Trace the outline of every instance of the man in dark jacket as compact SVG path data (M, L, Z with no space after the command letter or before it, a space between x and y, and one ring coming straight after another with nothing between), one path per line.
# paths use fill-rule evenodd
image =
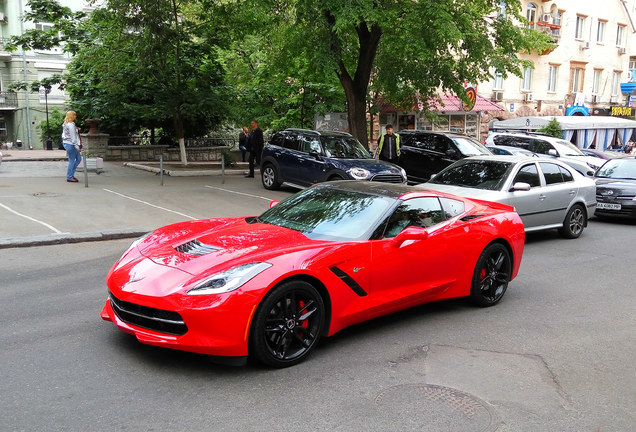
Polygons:
M255 164L260 165L261 157L262 152L264 144L263 132L258 126L257 122L253 120L251 123L252 131L249 136L248 143L248 148L250 152L248 163L249 163L249 173L245 176L249 178L254 178L254 170Z
M382 160L394 163L397 163L400 155L400 139L399 135L393 133L393 128L391 124L387 124L385 128L386 133L381 136L378 142L377 154L379 159Z
M239 135L239 148L241 152L242 162L246 162L246 155L248 151L248 142L249 136L248 129L245 125L242 129L242 131Z

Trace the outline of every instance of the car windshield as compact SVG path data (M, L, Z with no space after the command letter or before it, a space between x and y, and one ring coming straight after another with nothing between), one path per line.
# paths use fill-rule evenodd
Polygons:
M369 153L355 138L349 137L327 136L323 136L322 141L327 157L349 159L357 159L372 158Z
M562 140L558 140L560 141L553 143L558 152L560 156L585 156L585 154L577 147L573 144L569 142Z
M613 159L608 161L596 172L596 177L622 179L627 179L636 180L636 159Z
M364 240L368 239L379 221L396 200L391 198L354 191L339 189L321 185L307 189L292 196L269 209L259 217L259 221L288 228L302 233L312 240L349 241Z
M491 190L500 190L502 187L513 165L511 162L499 161L475 160L461 160L443 170L432 179L431 178L430 183L450 185L473 188Z
M465 156L488 155L492 154L485 146L478 142L469 138L465 137L452 137L452 140L455 144L461 153Z

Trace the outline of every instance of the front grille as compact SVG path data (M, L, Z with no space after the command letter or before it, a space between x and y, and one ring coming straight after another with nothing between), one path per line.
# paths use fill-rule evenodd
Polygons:
M117 299L112 293L109 293L111 306L113 310L119 318L126 323L167 334L182 335L188 331L187 327L181 316L176 312L153 308L139 305Z
M196 239L189 242L183 244L179 246L175 247L175 250L182 253L193 255L205 255L211 253L220 249L220 248L202 243Z
M379 174L372 177L371 181L390 183L395 183L400 184L404 183L404 179L401 175L397 174Z

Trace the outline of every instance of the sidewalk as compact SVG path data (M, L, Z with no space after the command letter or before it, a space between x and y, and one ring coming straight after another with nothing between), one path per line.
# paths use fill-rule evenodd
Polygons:
M231 200L220 205L211 203L210 185L223 190L226 181L244 188L261 188L259 179L243 182L243 173L248 168L239 162L236 167L222 171L218 162L202 163L191 163L185 168L178 163L164 164L165 186L161 182L158 163L144 162L104 162L104 172L98 175L90 166L86 175L79 169L76 175L79 183L66 183L65 178L67 159L65 150L12 150L2 150L3 159L0 169L0 249L128 238L135 238L160 226L189 219L213 217L233 209ZM223 196L232 199L226 190ZM261 212L260 207L254 214Z

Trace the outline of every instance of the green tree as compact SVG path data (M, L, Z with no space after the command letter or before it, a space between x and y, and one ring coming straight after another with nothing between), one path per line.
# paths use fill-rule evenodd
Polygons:
M518 58L516 54L523 51L538 50L549 46L548 37L519 25L525 21L520 15L520 3L516 0L357 0L353 1L331 0L245 0L240 7L254 23L252 27L269 43L276 40L275 34L286 34L284 45L307 59L306 63L335 73L345 94L350 130L361 142L366 143L368 135L366 117L369 103L368 96L372 93L397 106L426 108L430 99L435 98L440 90L463 95L463 83L468 82L479 82L490 78L494 70L520 75L521 67L530 63Z
M559 122L556 118L552 118L546 125L536 131L542 133L558 138L562 138L563 136L562 129Z
M86 117L103 119L105 127L124 129L161 126L174 132L179 141L182 163L187 164L184 142L186 136L206 132L222 121L226 114L229 89L224 85L222 69L215 58L215 46L224 42L224 7L219 6L216 14L208 14L199 0L109 0L104 7L96 10L88 17L71 13L53 0L30 0L29 6L38 12L26 18L55 23L51 32L33 32L12 40L15 46L26 48L49 48L58 44L75 55L64 82L72 100L71 106Z
M49 113L49 118L48 125L46 120L41 122L41 123L35 127L40 130L41 141L44 143L49 136L53 141L54 145L55 146L62 134L62 127L64 120L65 116L65 112L60 111L58 108L53 108Z

